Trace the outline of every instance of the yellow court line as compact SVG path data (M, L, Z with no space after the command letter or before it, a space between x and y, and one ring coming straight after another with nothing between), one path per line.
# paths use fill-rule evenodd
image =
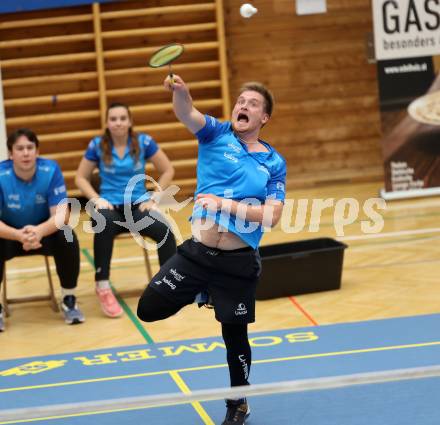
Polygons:
M97 415L111 413L123 412L137 410L145 410L154 408L158 408L168 406L174 406L188 404L190 402L182 401L183 402L162 403L155 405L151 405L144 407L132 407L126 408L108 409L96 411L84 412L73 414L69 414L36 418L20 420L11 420L0 422L0 425L6 425L20 423L24 423L49 420L60 419L93 415ZM211 422L209 423L215 425Z
M0 393L27 390L47 388L74 385L91 383L104 382L116 380L128 379L166 374L169 371L158 371L154 372L150 372L135 374L115 376L102 378L86 379L82 380L70 381L58 382L60 383L43 384L31 386L16 387L0 389Z
M199 401L195 402L191 402L191 404L196 411L202 419L205 425L215 425L215 424L201 405ZM181 391L185 394L190 394L191 392L190 390L179 374L175 371L171 371L170 374L172 378L175 382Z
M75 414L71 414L52 416L22 420L15 420L0 422L0 425L7 425L19 423L27 423L39 421L51 420L75 417L80 417L85 416L120 412L138 410L143 410L162 407L170 405L174 406L179 405L188 404L188 402L182 401L183 402L163 403L144 407L109 409L97 411L85 412ZM205 425L215 425L215 424L201 405L200 402L191 402L191 404L202 419ZM190 394L191 392L187 385L176 371L169 371L169 373L181 391L185 394Z
M411 344L393 346L389 346L336 352L322 353L309 355L295 356L280 358L257 360L252 363L259 363L259 364L311 358L325 357L356 354L372 352L387 351L398 349L426 347L440 345L440 340L427 343ZM181 391L187 394L191 392L183 380L178 373L201 370L211 369L228 366L226 364L219 364L215 365L189 368L184 368L177 370L164 371L133 375L128 375L119 377L103 378L95 380L80 381L76 381L54 384L48 384L45 386L37 386L29 388L38 388L50 386L57 386L75 384L83 382L94 382L106 380L125 379L132 377L149 376L163 374L170 374L173 379L176 383ZM48 417L0 422L0 425L9 425L19 423L32 422L55 419L84 416L135 410L141 410L166 406L171 405L167 403L164 403L152 406L124 408L114 409L110 409L98 411ZM200 404L200 402L190 402L207 425L215 425ZM20 390L19 388L3 389L3 392ZM188 404L188 402L179 402L175 403L170 403L174 405Z
M226 363L220 364L177 369L126 375L74 381L67 381L56 383L29 386L6 388L0 389L0 393L4 393L24 390L28 390L57 387L90 383L105 382L110 381L152 376L159 375L169 374L173 372L181 373L206 370L227 367ZM435 346L440 345L440 341L433 341L431 342L380 347L332 352L291 356L259 360L253 360L253 364L275 363L275 362L299 360L318 358L368 353L375 352L426 347Z
M20 423L26 423L38 421L67 418L112 413L137 410L143 410L171 405L175 406L178 405L188 404L188 402L182 401L183 402L164 403L143 407L133 407L127 408L109 409L71 414L52 416L22 420L13 420L0 422L0 425L4 425ZM190 402L190 403L202 419L205 425L215 425L215 424L202 406L200 402ZM175 371L169 371L169 373L181 391L185 394L191 394L190 390L179 374Z
M386 351L400 349L426 347L440 345L440 341L434 341L427 343L411 344L392 346L379 347L366 349L349 350L345 351L337 352L321 353L308 355L269 359L251 361L254 364L274 363L276 362L294 360L308 359L335 356L356 354Z

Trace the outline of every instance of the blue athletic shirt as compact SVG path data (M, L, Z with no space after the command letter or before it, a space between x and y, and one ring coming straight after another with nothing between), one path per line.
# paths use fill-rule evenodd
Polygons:
M285 196L286 162L278 152L266 142L259 140L267 148L269 152L248 152L247 146L233 131L231 121L222 123L209 115L205 115L206 125L196 133L199 143L199 148L197 170L197 184L196 195L200 193L210 194L239 201L251 198L254 200L246 203L258 205L264 204L267 199L276 199L284 202ZM196 204L193 210L192 218L208 217L238 236L255 250L258 246L264 230L261 224L250 223L224 211L212 212L206 210Z
M139 158L136 164L130 153L131 138L129 138L125 153L122 159L117 155L116 149L112 145L112 162L108 165L103 162L102 155L101 142L102 138L98 136L91 140L85 153L85 158L96 163L97 163L101 180L100 191L100 196L104 198L114 205L120 205L124 204L124 193L131 178L140 174L145 176L145 167L146 161L158 151L158 147L155 141L147 134L137 134L140 149ZM132 191L129 203L139 203L148 200L150 196L145 187L145 179L136 182L135 187L128 189Z
M66 201L66 189L64 179L58 164L53 160L38 157L36 161L36 171L31 181L25 181L16 176L13 168L13 164L12 160L7 160L0 162L0 220L10 226L17 228L21 228L27 225L37 225L47 220L50 216L50 207L55 206L62 201Z

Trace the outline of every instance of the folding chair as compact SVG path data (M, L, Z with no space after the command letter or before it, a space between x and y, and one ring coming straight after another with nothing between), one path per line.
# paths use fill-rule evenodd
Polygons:
M5 262L3 277L3 281L1 285L2 291L2 305L4 309L6 317L10 316L10 310L8 304L14 304L46 300L50 301L51 306L54 312L58 312L59 310L57 300L55 295L53 283L50 269L49 258L48 256L44 256L47 278L48 276L49 293L44 295L25 296L21 297L12 298L8 298L7 292L7 286L8 284L6 274L6 264Z

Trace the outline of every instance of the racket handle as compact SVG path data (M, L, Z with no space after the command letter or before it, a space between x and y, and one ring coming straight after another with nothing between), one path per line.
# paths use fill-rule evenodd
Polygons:
M169 73L169 82L171 90L174 91L174 86L175 82L174 78L173 73Z
M169 76L171 85L174 85L175 82L173 77L173 73L171 67L171 62L169 65Z

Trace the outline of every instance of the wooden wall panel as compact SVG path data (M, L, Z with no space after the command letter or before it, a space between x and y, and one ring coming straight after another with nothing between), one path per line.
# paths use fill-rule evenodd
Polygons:
M381 151L379 140L380 128L376 79L376 65L367 64L365 42L367 33L372 31L370 0L327 0L328 13L305 16L296 16L294 0L256 0L251 3L258 8L258 13L248 20L239 15L240 4L233 0L225 0L226 37L228 48L228 61L232 102L242 82L253 80L261 81L271 89L275 96L275 110L271 121L263 131L263 137L273 144L287 159L289 187L339 180L379 180L383 177Z
M131 106L135 129L150 133L169 155L176 169L175 183L181 186L186 193L193 192L195 185L195 172L197 149L195 138L177 121L172 109L170 93L164 90L162 83L169 69L152 69L147 66L150 55L163 45L178 42L185 44L185 53L172 68L174 72L183 72L196 98L195 104L201 111L223 118L224 105L229 105L227 81L222 63L225 57L225 40L218 24L223 22L223 9L221 0L162 0L158 1L125 1L27 13L19 13L0 16L0 51L7 126L8 132L23 126L31 127L39 136L41 142L40 153L60 162L70 195L79 195L73 183L75 171L87 145L91 138L102 133L107 105L113 102L124 102Z
M252 0L259 12L248 20L239 15L240 1L223 0L225 37L218 25L222 21L217 9L220 0L145 0L108 3L95 10L89 6L0 16L0 52L8 130L27 124L40 134L42 153L60 161L70 189L74 189L73 182L74 171L91 137L100 133L102 106L114 101L122 101L132 105L136 129L152 134L176 164L178 182L190 191L194 188L196 145L194 138L174 117L167 93L161 88L165 70L147 68L147 59L157 46L176 41L185 43L186 52L172 68L189 82L193 96L202 111L221 117L230 109L228 93L233 101L242 82L260 80L273 91L276 99L274 117L261 134L285 156L288 163L289 187L341 180L379 180L383 175L379 137L380 129L375 65L367 64L365 44L366 36L372 29L370 0L327 0L328 13L297 17L294 0ZM221 53L226 45L226 62ZM99 31L96 25L97 10L99 15ZM103 47L98 53L97 42Z

